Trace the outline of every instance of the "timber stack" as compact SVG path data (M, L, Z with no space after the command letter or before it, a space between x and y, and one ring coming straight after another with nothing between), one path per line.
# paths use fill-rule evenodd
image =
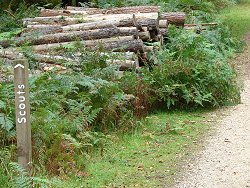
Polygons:
M182 12L176 12L160 13L160 6L140 6L117 8L107 9L75 7L68 6L64 9L42 9L39 17L23 19L23 24L25 28L19 36L13 39L0 41L0 44L4 49L0 51L0 57L10 58L15 54L21 55L15 52L18 48L24 45L29 46L34 53L33 58L38 62L58 64L62 60L77 64L79 57L81 53L77 52L74 58L65 57L63 51L51 54L54 49L63 48L67 46L74 45L76 42L82 44L87 48L93 50L102 50L104 55L109 52L119 55L114 58L107 59L106 64L118 64L120 70L135 70L144 65L148 61L147 54L160 47L165 43L164 39L167 34L168 24L173 24L179 27L184 27L186 14Z

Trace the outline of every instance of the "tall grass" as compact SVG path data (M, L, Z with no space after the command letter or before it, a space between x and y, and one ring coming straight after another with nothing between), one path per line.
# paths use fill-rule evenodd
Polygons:
M243 37L246 33L250 31L250 1L248 0L243 0L245 1L241 1L240 4L234 5L236 6L229 7L224 10L220 13L219 18L223 20L224 22L224 24L228 25L232 33L232 36L239 38L239 39Z

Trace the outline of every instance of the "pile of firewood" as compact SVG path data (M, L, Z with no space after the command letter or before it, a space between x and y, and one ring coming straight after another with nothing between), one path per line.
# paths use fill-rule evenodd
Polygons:
M160 7L156 6L136 6L134 7L129 7L106 9L75 7L67 7L59 10L53 9L42 9L40 17L30 18L23 19L24 31L19 36L13 39L0 41L0 46L6 49L0 51L0 56L4 57L4 54L9 54L8 50L13 49L12 45L16 46L14 50L15 52L19 46L27 45L31 48L34 54L33 58L40 62L51 63L55 63L61 60L77 62L77 54L75 59L64 57L63 54L52 55L48 53L54 49L74 44L76 41L82 43L87 49L95 50L101 46L103 50L117 53L123 58L106 60L109 63L120 65L120 70L135 69L142 65L147 56L147 53L151 51L155 48L153 44L157 43L159 47L164 44L164 38L167 34L167 29L169 24L173 24L180 27L184 27L185 19L185 14L181 12L160 13Z

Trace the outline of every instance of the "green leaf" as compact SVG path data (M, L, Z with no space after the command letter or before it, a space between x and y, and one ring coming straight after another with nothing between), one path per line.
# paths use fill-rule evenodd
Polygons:
M1 128L7 131L8 133L14 126L13 121L8 117L4 114L2 113L0 113L0 124Z

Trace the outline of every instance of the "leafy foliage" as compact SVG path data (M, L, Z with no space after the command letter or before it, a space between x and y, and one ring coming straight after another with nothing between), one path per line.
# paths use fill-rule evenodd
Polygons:
M13 104L14 100L13 85L3 84L0 83L0 131L1 141L0 145L4 146L7 143L14 139L15 134L14 129L14 108Z
M13 31L12 34L18 34L19 30L16 28L21 28L22 26L22 19L24 18L31 17L35 16L39 14L39 11L35 5L29 6L24 3L20 3L18 7L14 12L10 7L4 10L1 10L0 8L0 33L4 32L8 32Z
M178 104L197 104L202 106L206 104L217 105L223 104L224 102L229 101L236 103L240 101L239 90L236 81L236 74L232 65L227 63L227 59L240 47L241 44L230 38L225 28L219 28L216 30L210 31L206 31L200 34L174 28L170 28L169 35L170 44L167 45L165 49L161 51L156 55L158 58L157 64L159 65L151 72L145 71L146 82L150 84L157 97L166 103L168 107Z

